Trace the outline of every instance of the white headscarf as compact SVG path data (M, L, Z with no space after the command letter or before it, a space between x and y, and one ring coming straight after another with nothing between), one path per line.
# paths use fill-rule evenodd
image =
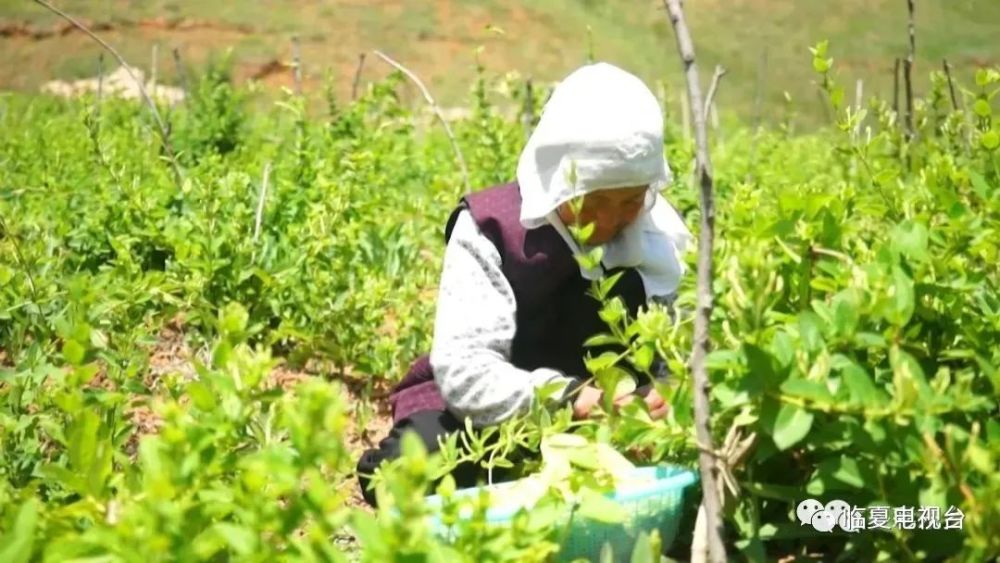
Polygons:
M558 207L571 199L599 190L650 185L645 210L613 239L604 245L604 268L635 267L642 278L648 298L675 293L685 269L681 256L692 237L681 217L659 193L673 180L663 150L663 118L658 101L642 81L634 75L607 63L585 65L572 73L556 87L519 159L517 177L522 196L521 223L528 230L552 223L575 253L589 249L580 249L557 214ZM601 270L590 271L581 267L581 272L586 279L599 279ZM575 163L576 185L570 182L570 171Z

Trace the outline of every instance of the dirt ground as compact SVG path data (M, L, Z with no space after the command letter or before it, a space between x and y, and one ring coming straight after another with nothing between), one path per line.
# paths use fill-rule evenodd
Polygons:
M387 434L392 424L387 398L390 382L380 379L373 388L369 397L365 398L365 376L349 374L343 376L325 371L321 366L310 364L301 370L296 370L282 362L272 370L268 385L276 385L289 392L300 382L309 377L327 377L339 380L346 394L345 402L349 410L347 433L343 438L353 460L357 459L364 450L372 447ZM186 379L193 379L197 376L190 360L196 357L203 361L209 361L209 350L193 350L184 337L183 322L176 318L161 330L150 353L150 368L146 376L145 383L149 389L156 390L161 379L168 374L176 374ZM134 452L139 439L143 436L157 432L161 425L161 421L155 412L143 401L133 406L128 412L137 431L128 449ZM370 507L363 501L356 479L352 477L343 483L343 488L351 490L347 505L371 511ZM359 426L358 410L368 407L367 417L363 426Z

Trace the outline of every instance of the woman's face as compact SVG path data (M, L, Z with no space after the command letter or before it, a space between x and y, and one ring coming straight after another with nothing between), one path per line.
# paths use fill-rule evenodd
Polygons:
M570 204L565 203L559 207L558 214L565 224L578 223L581 227L594 222L594 230L592 236L585 243L594 246L604 244L611 240L636 219L643 209L648 186L637 186L596 191L586 194L578 214L574 214Z

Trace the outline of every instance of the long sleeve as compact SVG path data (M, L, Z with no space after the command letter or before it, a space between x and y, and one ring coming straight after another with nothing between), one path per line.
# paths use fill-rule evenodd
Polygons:
M569 384L575 380L555 369L541 368L530 371L518 368L510 362L511 349L516 327L516 303L513 290L502 271L499 252L489 239L482 235L468 211L463 210L458 217L445 253L440 283L430 359L436 382L450 410L460 417L469 417L477 427L497 424L530 406L536 388L554 382Z

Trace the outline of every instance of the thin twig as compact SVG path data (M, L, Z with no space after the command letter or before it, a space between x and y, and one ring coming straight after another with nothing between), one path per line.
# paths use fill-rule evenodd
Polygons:
M365 63L366 53L359 53L359 59L358 64L356 68L352 84L352 100L356 100L361 77L364 64Z
M709 117L710 109L713 106L719 83L722 77L726 74L726 70L720 65L716 65L715 69L705 101L705 114L703 119L707 121Z
M915 60L915 0L907 0L909 19L909 52L904 64L904 79L906 91L907 112L906 115L906 128L908 139L912 139L915 133L914 128L914 104L912 82L912 73Z
M256 242L259 237L261 229L263 214L267 191L271 167L271 162L269 161L264 166L261 186L259 192L255 218L255 224L253 237L253 241Z
M899 85L900 79L901 59L897 57L895 60L894 68L893 91L893 111L898 117L899 113Z
M421 80L411 71L390 57L379 50L374 50L375 54L408 77L418 87L426 101L430 106L441 123L450 141L460 168L463 178L466 194L471 193L471 187L468 173L464 159L455 137L440 108L434 100L430 93Z
M104 54L103 50L99 55L98 60L97 95L96 100L98 109L102 101L103 95L103 90L104 72L103 70Z
M297 36L293 36L291 40L292 45L293 63L293 72L294 88L295 94L300 96L302 93L302 82L301 61L301 57L299 40Z
M125 60L116 50L81 23L65 12L45 0L33 0L38 4L58 15L83 32L109 52L114 57L137 86L142 97L148 107L157 126L162 146L170 161L176 184L181 185L183 175L170 141L169 130L160 116L155 104L149 95L144 85L133 73L131 68Z
M958 111L961 109L955 89L951 71L951 66L947 59L943 59L942 64L949 88L950 97L954 111Z
M697 310L694 322L694 344L691 359L696 437L700 444L713 448L710 426L709 379L705 361L709 346L709 324L713 305L712 284L712 252L714 241L714 204L712 170L694 47L685 19L680 0L663 0L676 36L678 50L684 66L694 123L700 186L701 221L697 265ZM726 560L726 554L722 539L721 501L717 493L714 455L703 452L698 454L706 521L706 531L709 559L714 563Z

